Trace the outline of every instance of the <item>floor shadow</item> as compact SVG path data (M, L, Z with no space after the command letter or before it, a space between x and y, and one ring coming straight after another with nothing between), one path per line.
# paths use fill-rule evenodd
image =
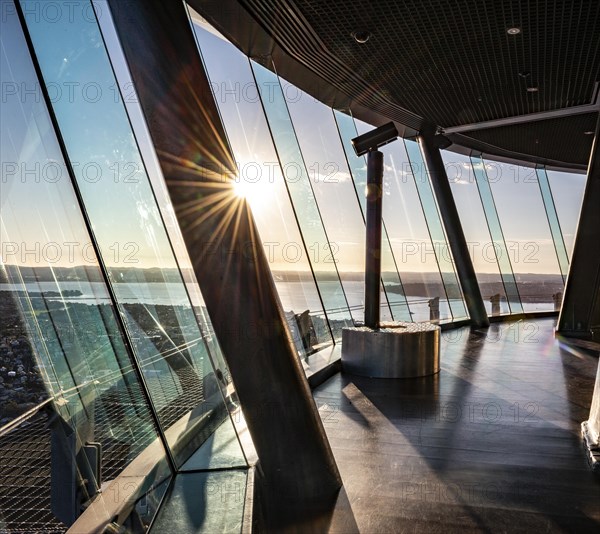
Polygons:
M591 479L585 468L580 448L573 434L570 412L582 398L591 397L593 382L585 383L578 376L578 365L562 354L553 339L552 320L538 322L534 332L527 323L494 325L487 331L463 330L463 338L443 346L441 371L435 384L430 380L417 381L372 379L343 375L338 382L341 413L337 426L325 425L347 488L352 498L354 516L359 525L378 514L386 528L433 531L462 528L485 532L491 529L597 531L600 525L600 485ZM369 433L354 425L357 415L368 422ZM334 387L330 384L322 387L332 403ZM364 503L356 505L357 495Z
M257 469L255 480L254 531L261 533L302 534L319 534L329 532L338 532L346 534L351 534L359 532L346 491L342 486L337 494L329 498L313 498L306 496L290 498L282 492L271 490L268 483Z

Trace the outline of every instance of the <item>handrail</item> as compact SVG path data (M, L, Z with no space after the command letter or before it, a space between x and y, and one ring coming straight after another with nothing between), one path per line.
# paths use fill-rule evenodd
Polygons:
M4 426L0 428L0 438L7 434L16 427L35 416L40 410L54 401L54 397L49 397L49 398L19 416L8 423Z
M96 379L85 382L77 386L64 390L62 389L55 394L50 396L40 403L11 421L4 426L0 428L0 437L1 437L7 434L16 427L35 416L42 409L53 402L55 402L60 398L65 398L69 393L77 392L90 385L100 383L100 381Z

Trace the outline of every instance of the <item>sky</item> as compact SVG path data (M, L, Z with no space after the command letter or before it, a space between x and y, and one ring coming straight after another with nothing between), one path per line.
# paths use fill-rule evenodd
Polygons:
M32 37L81 194L97 240L107 264L117 267L154 267L173 268L175 264L139 151L118 93L115 79L103 47L98 26L75 9L76 25L70 24L67 16L51 22L35 15L29 20ZM3 21L2 44L2 81L13 84L18 90L2 100L3 129L2 136L3 177L2 182L2 236L5 254L8 241L10 256L25 264L41 263L48 259L55 265L68 266L94 262L89 245L91 240L76 206L76 198L46 109L40 94L25 93L22 89L38 87L33 66L26 52L24 39L15 17L8 17ZM25 250L41 250L41 255L21 253ZM45 254L51 249L54 255Z
M128 74L109 18L100 20L118 77L117 83L106 56L98 26L82 16L75 27L65 19L49 23L30 20L33 40L51 93L59 123L88 213L106 261L115 266L174 268L175 264L149 182L149 175L159 200L168 203L157 162L136 102L127 102L127 109L135 127L141 156L116 86L128 87ZM23 92L23 88L36 86L36 78L19 27L8 17L2 19L2 82L5 89L2 100L2 181L0 185L2 255L7 264L51 260L62 266L88 263L94 256L45 106L39 95ZM309 223L316 225L315 206L309 206L306 213L293 211L248 59L232 45L215 34L195 25L196 33L239 170L237 193L250 203L271 264L274 270L309 271L309 264L295 217L310 217ZM305 187L311 187L340 271L360 272L364 265L364 226L361 211L332 110L282 79L281 86L262 86L262 90L283 92L288 108L275 98L263 97L264 106L280 106L275 112L290 115L302 154ZM530 169L485 160L502 227L515 272L558 273L558 265L539 190ZM384 218L396 263L402 272L436 271L435 256L402 141L385 146ZM477 272L497 273L496 263L490 260L490 239L468 161L463 155L445 152L444 157ZM548 172L567 249L571 249L585 176ZM306 243L316 267L327 271L335 268L321 230L313 242ZM171 228L177 228L168 207L163 214ZM360 133L371 127L356 121ZM175 230L176 248L182 246Z

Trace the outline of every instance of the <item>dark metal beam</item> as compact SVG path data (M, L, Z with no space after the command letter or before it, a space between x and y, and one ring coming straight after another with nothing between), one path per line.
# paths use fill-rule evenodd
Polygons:
M562 335L584 339L600 340L600 181L600 118L597 123L588 169L587 181L568 275L557 330Z
M600 103L596 103L559 109L504 118L444 128L444 134L461 133L505 126L508 126L545 120L597 112L600 111Z
M206 73L202 65L183 2L158 0L108 0L114 21L187 248L218 339L230 369L269 489L292 499L334 495L341 485L341 480L303 370L297 355L251 213L246 203L233 194L232 179L236 170Z
M447 142L442 136L422 135L420 140L425 160L444 226L452 253L458 277L462 287L469 315L473 326L480 327L489 327L489 320L482 297L464 233L439 148L439 141Z
M494 161L533 167L542 166L547 170L583 174L587 173L587 164L583 165L564 162L522 154L518 155L519 160L515 159L517 156L514 152L510 152L489 144L461 134L445 135L452 144L447 150L453 152L465 155L467 157L484 154Z

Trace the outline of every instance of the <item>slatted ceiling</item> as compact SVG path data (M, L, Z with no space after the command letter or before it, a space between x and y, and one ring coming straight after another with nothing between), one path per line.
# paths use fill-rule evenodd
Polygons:
M239 0L265 30L272 35L284 51L305 66L309 68L333 86L349 95L357 102L383 114L391 119L415 129L421 128L423 124L422 118L409 111L391 103L383 95L380 85L363 79L358 72L350 68L339 58L330 52L319 35L307 24L299 10L289 0ZM197 2L190 0L191 4L200 8ZM380 67L376 67L376 72L381 72Z
M346 94L351 101L379 114L381 121L391 119L412 129L421 130L437 126L448 127L587 104L592 101L595 82L600 81L600 0L236 0L254 20L249 24L261 26L283 53L277 59L290 62L286 72L291 82L318 97L319 87L300 76L295 79L293 65L299 63L324 80L343 99ZM589 155L576 136L558 143L553 140L557 131L574 132L587 130L588 119L582 116L552 121L552 128L537 127L539 141L532 151L545 159L585 164ZM530 150L528 125L517 125L472 134L473 139L484 138L501 151L511 146L518 155ZM208 18L226 34L237 34L236 42L247 43L252 30L241 27L240 21L230 22L213 7ZM350 35L358 29L372 32L370 40L361 46ZM201 11L215 0L187 0ZM513 37L505 32L511 26L521 27L521 33ZM527 93L527 86L539 86L539 92ZM250 54L254 45L249 44L245 52ZM234 1L221 0L219 5Z
M517 129L514 125L469 132L462 134L476 140L502 147L507 150L543 158L549 157L550 153L555 160L576 165L588 161L593 141L593 135L584 135L584 131L595 131L598 115L594 113L541 121L520 125Z
M344 62L349 68L376 83L386 86L397 104L443 126L449 126L589 103L595 82L600 74L600 2L593 0L570 1L552 0L535 1L495 0L398 0L365 2L361 0L328 1L294 0L296 6L330 52ZM354 42L351 32L363 29L373 32L370 41L362 46ZM505 30L514 24L523 30L516 36L508 35ZM541 87L538 93L526 93L527 83ZM530 73L527 77L519 77L520 73Z

